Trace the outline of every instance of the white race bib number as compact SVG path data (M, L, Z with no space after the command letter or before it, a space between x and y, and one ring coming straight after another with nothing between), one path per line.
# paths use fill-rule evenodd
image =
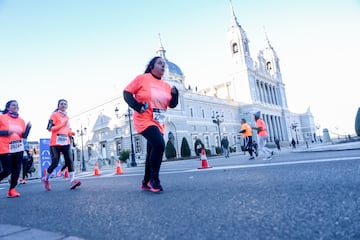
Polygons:
M14 153L24 151L24 146L22 140L17 140L15 141L11 141L9 145L9 151L10 153Z
M61 145L67 145L68 143L68 136L65 134L57 134L56 140L56 144Z
M154 121L155 121L162 125L163 124L165 123L166 117L165 110L163 109L153 109L153 117Z

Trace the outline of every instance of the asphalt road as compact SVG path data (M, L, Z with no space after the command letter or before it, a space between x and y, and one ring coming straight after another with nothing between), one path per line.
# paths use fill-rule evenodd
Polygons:
M161 179L165 192L158 194L140 190L143 166L123 169L125 174L115 176L113 170L103 171L101 176L94 176L90 173L79 175L83 184L79 189L69 191L69 181L63 179L51 181L53 191L46 192L39 180L30 181L29 184L17 186L22 197L14 199L6 199L7 183L0 184L0 224L7 224L63 234L63 239L68 236L74 236L84 239L360 239L360 219L359 215L360 193L360 151L356 150L308 153L278 153L272 161L255 160L251 162L243 155L232 156L227 160L220 158L208 160L211 169L197 169L200 165L200 160L193 160L174 162L166 162L162 164Z

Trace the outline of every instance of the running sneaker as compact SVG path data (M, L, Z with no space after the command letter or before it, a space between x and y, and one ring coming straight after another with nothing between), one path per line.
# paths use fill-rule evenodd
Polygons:
M43 176L42 181L44 184L46 190L50 191L51 189L50 185L50 181L48 180L46 180L45 176L44 178Z
M263 160L268 161L266 160L271 160L273 158L270 156L268 156L263 159Z
M161 185L159 183L155 183L155 181L151 180L147 183L147 187L148 186L150 191L153 192L155 192L156 193L161 191L162 189Z
M142 182L141 189L144 190L150 190L150 189L145 181L146 180L142 180Z
M15 190L17 189L13 188L11 190L10 188L7 194L8 197L11 198L19 197L21 195Z
M81 183L79 180L75 179L71 182L71 184L70 189L74 189L82 184Z
M27 183L25 179L23 179L21 183L24 184L26 184Z
M252 155L249 159L250 160L254 160L255 159Z

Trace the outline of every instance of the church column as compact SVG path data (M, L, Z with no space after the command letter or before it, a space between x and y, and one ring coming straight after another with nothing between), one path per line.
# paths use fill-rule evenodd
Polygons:
M266 84L267 88L266 87L267 92L266 90L267 94L268 104L271 104L272 100L271 102L271 88L269 84Z
M273 98L272 87L269 83L269 94L270 104L274 105L272 104L274 104L273 101L274 103Z
M279 116L275 116L275 121L277 136L280 141L282 140L282 135L280 130L281 130L279 123Z
M267 87L266 83L263 83L263 87L264 99L264 103L267 103Z
M268 138L270 142L271 142L273 135L273 131L271 121L270 115L266 115L266 122L267 124L269 137Z
M276 86L274 86L274 90L275 102L276 105L280 105L278 100L278 96L276 88Z
M268 139L268 140L270 143L273 135L273 133L272 128L270 115L266 115L267 123Z
M282 127L281 122L280 115L279 117L278 115L277 122L279 129L279 137L282 141L285 140L283 133L283 125Z
M275 94L274 86L271 87L272 99L273 102L271 103L274 105L276 105L276 101Z
M261 102L261 95L259 82L260 81L256 80L256 86L257 100L259 102Z
M260 82L260 89L262 101L262 103L265 103L265 99L264 88L264 83L262 82Z
M274 121L274 116L272 115L270 115L270 119L271 133L272 131L271 137L271 141L274 141L274 139L276 135L276 131Z

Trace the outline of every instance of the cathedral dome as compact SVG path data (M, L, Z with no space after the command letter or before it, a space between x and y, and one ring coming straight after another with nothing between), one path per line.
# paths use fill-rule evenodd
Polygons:
M165 72L163 78L166 81L171 85L177 87L179 91L180 90L185 90L185 86L184 83L185 77L179 66L172 62L168 60L165 56L166 51L160 41L160 48L157 52L159 56L160 56L165 60L166 64Z
M165 58L165 59L168 69L169 74L172 74L177 75L182 77L184 76L183 73L179 67L174 63L170 61Z

